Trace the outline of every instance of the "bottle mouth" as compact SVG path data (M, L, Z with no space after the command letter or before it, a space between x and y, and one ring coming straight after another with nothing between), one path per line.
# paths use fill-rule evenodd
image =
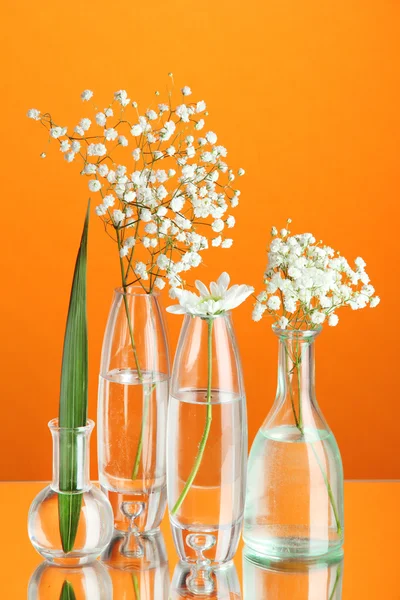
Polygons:
M94 420L88 419L85 426L73 427L59 427L59 418L54 418L48 422L48 426L51 432L59 432L88 433L92 431L95 425Z
M119 295L128 297L130 296L135 297L133 296L153 297L151 296L158 297L161 293L158 291L154 291L148 292L139 285L131 285L125 289L121 286L114 289L114 292Z
M307 340L314 339L320 334L322 330L322 326L318 326L314 329L310 330L288 329L282 329L276 325L272 325L272 329L275 334L281 338L286 339Z

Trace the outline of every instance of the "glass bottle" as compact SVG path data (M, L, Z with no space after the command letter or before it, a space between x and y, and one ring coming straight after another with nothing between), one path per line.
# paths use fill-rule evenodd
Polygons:
M192 563L197 562L199 566L219 565L228 561L234 556L238 544L243 517L247 451L247 427L245 395L239 354L230 314L226 313L212 318L185 316L174 363L168 416L167 471L169 513L175 545L180 559Z
M285 557L310 558L340 551L343 543L344 509L343 504L343 472L340 454L336 441L323 416L317 403L315 392L315 371L314 356L315 340L320 330L305 331L273 329L279 338L279 360L277 393L274 405L255 438L249 458L244 530L244 541L253 551L273 557Z
M112 600L112 584L111 579L105 567L98 561L94 561L92 564L81 567L68 567L64 568L44 562L34 572L29 582L28 591L28 600Z
M63 566L77 566L86 564L95 560L105 548L111 539L113 528L113 518L111 506L106 496L95 486L91 484L89 476L90 460L89 456L90 442L90 436L95 423L89 419L85 427L69 428L59 428L57 418L49 422L49 426L53 441L53 476L52 483L40 492L31 504L28 517L28 531L31 542L37 551L49 562ZM72 551L64 553L60 533L58 499L60 494L81 497L78 527ZM66 443L75 451L76 470L76 484L73 492L60 491L60 446L66 447Z
M156 293L146 294L142 288L131 286L124 292L122 288L115 290L104 338L99 382L98 403L98 446L99 476L102 489L108 494L114 513L114 526L120 530L141 533L155 530L159 527L165 511L166 501L166 463L165 454L167 410L169 386L169 359L167 339L162 310Z
M243 587L244 593L243 600L287 600L291 599L300 600L341 600L342 596L343 570L343 560L340 554L332 561L320 559L315 561L285 560L263 560L259 563L259 558L245 547L243 554Z

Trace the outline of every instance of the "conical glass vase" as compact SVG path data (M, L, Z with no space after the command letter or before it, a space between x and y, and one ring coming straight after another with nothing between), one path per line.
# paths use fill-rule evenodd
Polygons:
M244 530L244 542L254 551L271 557L308 559L330 554L340 551L344 537L343 472L340 454L336 441L321 412L315 396L315 376L314 353L315 340L319 331L274 330L279 338L279 360L277 393L274 405L255 438L249 458Z
M243 517L247 451L247 427L245 395L239 354L230 314L225 314L209 319L185 316L174 364L169 407L167 453L168 507L175 545L180 559L188 562L218 566L232 559L237 549Z
M158 294L146 294L141 287L133 287L115 290L103 343L98 396L98 444L99 476L102 489L108 494L114 513L114 526L119 530L140 534L154 531L159 527L165 511L166 501L166 461L165 454L167 411L169 388L169 358L166 331Z
M35 548L45 559L51 563L63 566L80 566L94 561L106 547L111 539L113 528L113 517L110 503L101 490L91 484L89 476L89 448L90 436L95 423L89 420L86 426L74 428L63 428L58 426L58 418L48 423L53 439L53 482L40 492L31 504L28 519L28 531L31 542ZM73 462L74 481L70 491L64 491L65 459ZM70 509L68 524L70 525L66 539L63 515L66 509Z

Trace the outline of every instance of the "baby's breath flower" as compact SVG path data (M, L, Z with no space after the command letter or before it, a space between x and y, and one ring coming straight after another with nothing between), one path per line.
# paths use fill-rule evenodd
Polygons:
M27 113L28 118L30 118L34 120L40 120L41 116L41 114L39 110L35 109L29 109Z
M93 93L91 90L87 89L82 92L81 97L82 101L88 101L93 97Z
M279 236L277 228L273 227L271 231L272 239L268 253L268 262L264 279L266 290L263 296L258 295L253 314L253 320L260 320L263 314L260 305L265 306L274 318L277 325L282 328L295 328L299 326L303 329L312 329L318 327L327 321L330 326L336 326L339 320L335 311L340 307L349 306L355 311L369 306L373 307L379 305L379 296L374 296L375 291L365 270L366 264L359 256L355 262L355 270L350 267L348 261L330 247L320 242L316 243L315 237L310 233L291 235L287 228L280 229ZM279 314L280 309L285 313ZM290 225L291 219L286 222ZM281 325L284 318L284 327Z

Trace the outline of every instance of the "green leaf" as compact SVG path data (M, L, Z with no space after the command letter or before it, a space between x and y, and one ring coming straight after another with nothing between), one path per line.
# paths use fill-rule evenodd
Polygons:
M87 421L88 391L88 351L87 328L86 289L87 245L90 201L89 201L79 250L76 261L67 320L64 342L62 365L59 416L59 427L70 429L85 426ZM77 478L79 466L77 462L77 438L75 432L71 431L60 431L59 466L59 488L60 492L58 496L59 520L60 535L64 552L70 552L73 548L78 528L82 499L82 493L76 493L77 487Z
M76 596L72 584L66 580L65 580L63 584L59 600L76 600Z

